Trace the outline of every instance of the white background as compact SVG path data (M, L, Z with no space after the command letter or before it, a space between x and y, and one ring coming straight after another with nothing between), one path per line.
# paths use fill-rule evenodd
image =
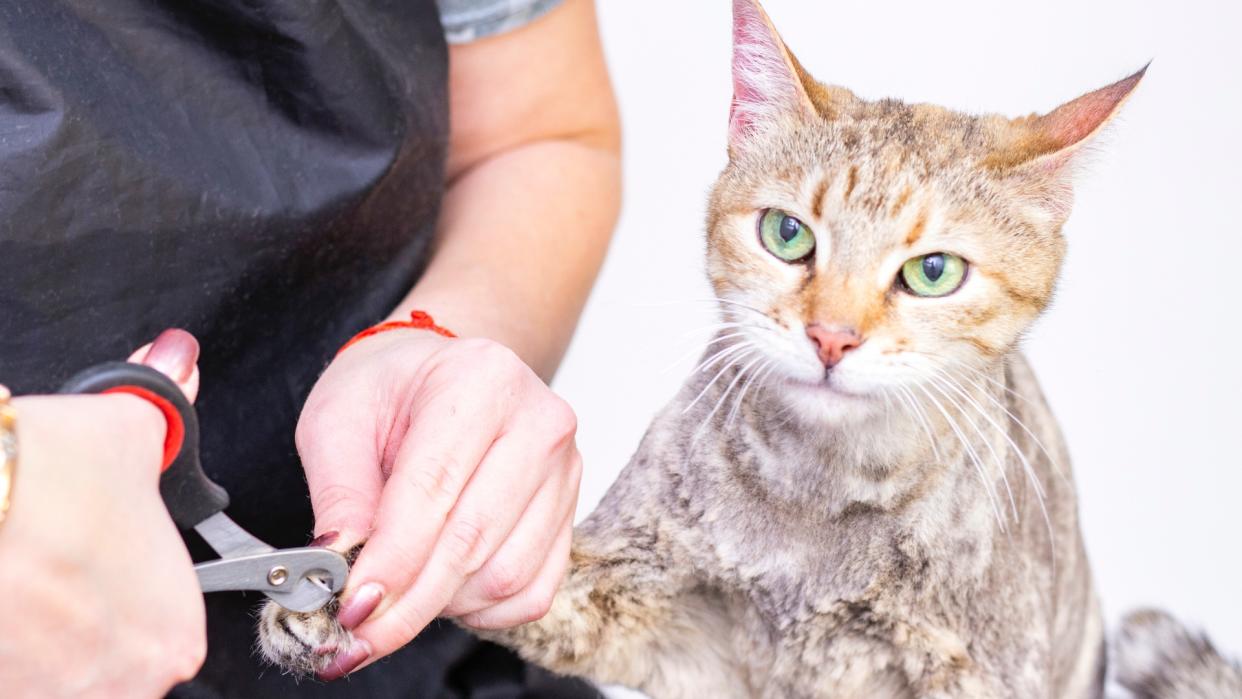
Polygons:
M1045 109L1129 74L1154 57L1148 76L1105 138L1079 183L1077 205L1066 230L1071 249L1056 304L1031 334L1026 346L1070 441L1080 491L1085 533L1109 621L1135 605L1155 604L1203 625L1223 646L1242 656L1242 450L1242 357L1238 356L1242 261L1242 176L1242 4L1235 0L1176 2L847 2L768 0L766 7L792 49L819 80L844 85L865 98L894 97L1014 116ZM703 218L707 189L724 163L727 108L730 96L730 3L726 0L599 0L602 29L626 126L626 202L612 253L555 387L577 408L587 472L578 516L588 513L630 456L655 411L669 399L693 364L712 318L703 271Z

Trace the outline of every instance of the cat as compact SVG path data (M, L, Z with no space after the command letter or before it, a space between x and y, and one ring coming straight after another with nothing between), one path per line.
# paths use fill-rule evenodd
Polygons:
M1072 205L1071 173L1081 154L1138 85L1146 69L1043 114L1019 118L963 115L937 106L864 101L845 89L818 83L800 66L756 0L734 0L734 95L729 122L729 162L712 191L707 224L707 268L723 320L701 363L669 406L656 417L632 459L595 511L576 529L570 568L546 617L509 630L478 632L555 671L640 689L656 699L715 697L1099 697L1104 690L1105 628L1079 529L1076 495L1063 437L1017 344L1051 299L1066 248L1061 230ZM294 672L313 675L350 642L331 611L297 615L269 603L260 616L260 646L267 659ZM1160 673L1145 660L1164 637L1183 650L1191 636L1151 615L1133 621L1120 646L1131 660L1119 678L1138 687ZM1151 699L1191 695L1153 692ZM1226 678L1229 664L1213 665Z

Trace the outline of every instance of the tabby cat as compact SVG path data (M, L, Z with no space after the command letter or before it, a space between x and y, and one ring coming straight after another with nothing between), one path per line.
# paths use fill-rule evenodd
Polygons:
M594 513L576 529L570 571L545 618L513 629L482 634L553 670L641 689L656 699L752 697L1033 697L1071 699L1102 695L1105 646L1101 616L1079 530L1076 497L1064 441L1017 343L1050 301L1065 252L1061 230L1071 207L1071 173L1081 152L1137 86L1143 71L1035 117L969 116L936 106L864 101L843 88L819 84L799 65L755 0L734 0L734 96L729 124L729 162L712 192L707 227L708 270L723 320L700 365L649 430L631 461ZM329 612L297 616L269 603L261 622L261 647L273 663L312 674L350 641Z

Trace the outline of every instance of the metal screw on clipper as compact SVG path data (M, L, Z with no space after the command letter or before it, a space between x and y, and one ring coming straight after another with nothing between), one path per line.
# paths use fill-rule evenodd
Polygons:
M274 586L279 586L284 584L288 578L288 570L283 566L275 566L270 571L268 575L268 581Z

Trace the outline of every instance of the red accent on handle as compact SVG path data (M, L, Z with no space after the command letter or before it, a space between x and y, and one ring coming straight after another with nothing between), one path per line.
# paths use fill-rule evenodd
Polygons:
M181 415L171 402L154 392L135 386L118 386L103 391L104 394L122 393L136 396L149 402L159 409L166 419L167 425L161 473L167 470L176 459L180 452L183 445L185 434L185 428Z

